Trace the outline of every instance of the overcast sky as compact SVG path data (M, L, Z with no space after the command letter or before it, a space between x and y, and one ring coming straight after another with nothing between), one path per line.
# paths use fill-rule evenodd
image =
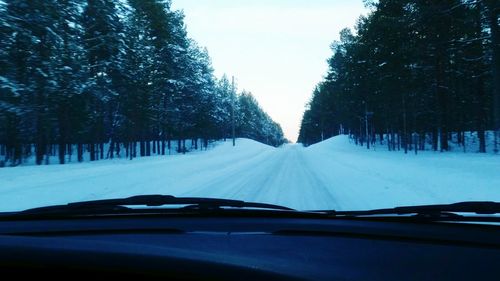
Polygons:
M251 91L265 111L282 126L286 137L292 141L296 141L304 108L316 84L320 82L327 69L326 61L331 55L330 44L339 38L339 31L346 27L353 27L359 16L367 13L361 0L173 0L173 9L183 9L186 15L185 21L189 36L209 50L217 78L225 73L230 77L234 75L237 81L238 89Z

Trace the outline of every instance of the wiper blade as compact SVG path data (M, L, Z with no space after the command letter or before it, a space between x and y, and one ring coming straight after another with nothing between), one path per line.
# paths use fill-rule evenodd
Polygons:
M421 205L417 206L407 206L391 208L357 211L321 211L333 216L360 216L383 215L403 215L414 214L421 217L459 217L458 213L470 213L482 215L500 214L500 202L480 201L468 201L466 202L462 202L450 204Z
M399 207L395 208L398 213L402 214L407 213L411 213L417 211L419 213L446 212L465 213L486 214L495 214L500 213L500 203L496 202L482 201L470 201L466 202L462 202L450 204L432 205L425 205L413 207L412 206L406 207Z
M169 195L140 195L126 198L85 201L66 204L29 209L18 213L19 215L41 214L85 213L125 212L133 209L126 206L138 206L159 207L171 205L182 205L184 206L173 210L219 210L224 207L241 208L253 208L279 210L294 211L294 209L277 205L263 203L247 202L239 200L194 197L176 197Z

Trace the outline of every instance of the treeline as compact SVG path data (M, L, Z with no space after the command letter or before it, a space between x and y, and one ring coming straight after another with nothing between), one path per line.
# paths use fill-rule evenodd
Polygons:
M452 136L458 136L458 143L463 144L465 131L476 131L479 139L479 152L486 152L485 130L496 130L495 150L497 150L500 127L500 56L499 22L500 0L380 0L369 3L371 10L369 15L359 19L355 32L346 29L342 31L340 41L332 44L333 56L328 60L329 70L325 78L316 88L302 120L299 142L309 145L340 133L349 134L360 144L373 143L379 140L388 144L390 151L398 146L407 151L411 149L426 149L426 143L434 150L446 151L450 149L449 141Z
M270 116L261 109L258 103L251 93L244 91L238 96L238 101L236 110L240 113L236 117L236 135L246 138L252 139L277 147L289 141L284 138L280 125L272 120Z
M0 4L0 162L16 165L30 157L35 157L37 164L47 163L50 155L58 154L60 164L65 163L66 156L74 154L79 162L88 154L91 161L105 158L147 156L153 153L164 155L172 140L178 140L180 149L186 149L184 144L186 139L207 141L231 136L232 109L234 104L238 136L249 137L274 145L279 145L285 141L280 126L275 124L246 93L236 95L227 78L215 79L208 52L187 36L183 12L171 10L171 1L159 0L129 0L125 1L103 0L2 0Z

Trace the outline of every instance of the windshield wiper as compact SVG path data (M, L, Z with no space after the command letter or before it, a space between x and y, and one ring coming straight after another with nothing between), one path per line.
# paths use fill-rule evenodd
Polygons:
M154 209L150 209L150 211L169 210L182 210L205 211L221 210L225 207L232 208L248 208L293 211L296 210L286 207L277 205L262 203L247 202L239 200L193 197L176 197L169 195L140 195L126 198L85 201L60 205L42 207L30 209L16 213L18 215L38 215L81 214L91 214L124 213L138 209L129 208L135 206L160 207L172 205L181 205L182 207L176 208ZM144 211L149 209L139 209Z
M321 213L326 213L331 216L361 217L364 216L389 215L415 215L413 217L434 219L437 218L441 219L444 218L461 218L465 217L459 213L465 213L483 215L489 215L500 214L500 202L478 201L469 201L467 202L462 202L450 204L421 205L417 206L407 206L391 208L357 211L336 211L332 210L324 211L315 211Z
M131 214L178 213L199 213L223 211L234 208L244 210L292 211L293 213L307 215L318 218L389 218L400 217L430 221L448 220L457 221L481 221L500 222L500 217L496 216L481 217L480 215L491 215L500 214L500 202L474 201L447 204L425 205L356 211L339 211L331 210L299 211L286 207L272 204L248 202L240 200L194 197L176 197L169 195L141 195L126 198L86 201L59 205L35 208L19 212L0 214L2 218L12 216L16 218L25 216L29 217L62 216ZM140 208L140 206L155 207L160 208ZM480 216L467 216L467 214L476 214ZM171 207L176 205L180 207Z

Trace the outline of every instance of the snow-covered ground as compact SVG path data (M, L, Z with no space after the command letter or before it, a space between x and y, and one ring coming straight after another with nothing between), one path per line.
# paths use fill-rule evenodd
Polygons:
M475 154L423 152L418 155L389 152L381 150L375 151L350 144L347 136L339 136L306 148L299 145L288 145L277 149L248 139L239 139L235 148L229 142L221 143L212 150L185 155L162 156L129 160L119 159L78 164L39 166L25 166L0 169L0 211L11 211L34 207L86 200L123 197L141 194L171 194L177 196L196 196L229 198L278 204L300 209L335 209L340 210L377 208L419 204L446 203L469 200L481 200L500 201L500 156Z

